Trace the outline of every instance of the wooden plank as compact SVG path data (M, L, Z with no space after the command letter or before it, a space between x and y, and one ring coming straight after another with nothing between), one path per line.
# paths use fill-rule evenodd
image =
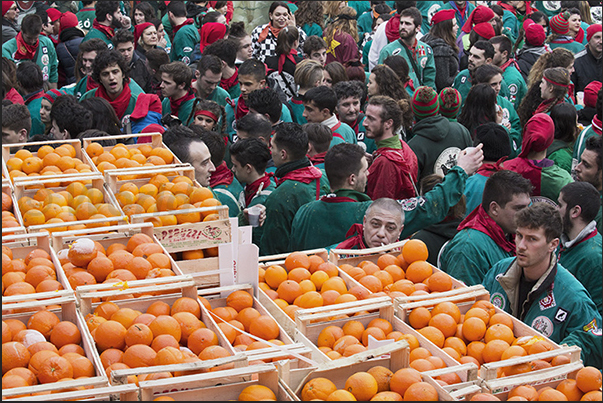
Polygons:
M23 220L22 215L18 206L18 202L16 198L14 193L14 189L12 183L7 179L3 179L2 184L2 192L7 194L11 199L13 204L11 210L19 226L15 227L2 227L2 237L9 235L24 234L27 232L23 224Z
M108 386L89 389L57 393L53 393L45 395L27 396L10 399L14 401L62 401L75 400L98 401L114 401L112 400L133 401L138 400L138 386L134 384L125 384L127 385L113 386Z

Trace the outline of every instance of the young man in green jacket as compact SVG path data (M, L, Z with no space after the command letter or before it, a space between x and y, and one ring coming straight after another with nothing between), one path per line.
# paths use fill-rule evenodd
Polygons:
M516 228L515 249L517 256L501 260L490 269L483 280L484 287L489 291L492 304L519 319L556 343L579 346L582 351L581 357L585 365L594 366L601 370L602 344L601 316L587 291L573 275L558 262L555 254L562 231L562 220L557 208L542 202L528 207L517 213L515 218Z
M455 236L441 251L439 267L450 275L470 286L480 284L489 269L500 260L514 255L514 245L512 241L512 235L515 231L514 217L517 212L530 204L531 183L520 175L514 172L503 170L491 175L486 182L483 193L481 205L468 215L458 227L459 232Z
M168 4L166 16L167 16L171 26L171 32L173 32L172 49L170 56L171 61L181 61L187 65L190 65L192 61L191 58L196 45L200 43L200 36L198 30L195 26L192 18L187 18L186 6L183 1L173 1ZM166 31L170 30L166 26Z
M527 92L527 85L520 71L520 67L512 56L512 51L513 45L510 39L503 35L492 37L489 42L493 45L495 53L492 62L492 64L500 68L503 72L502 77L507 87L507 91L509 95L509 100L516 110Z
M160 67L161 79L160 89L164 98L162 102L162 115L170 114L176 116L182 123L186 125L192 112L195 101L195 96L191 88L192 72L190 68L182 62L176 61L168 64L165 64Z
M581 156L580 163L576 166L575 173L575 180L592 184L599 192L601 200L603 200L602 179L602 154L601 150L602 146L602 136L592 136L586 142L585 149ZM600 205L598 213L595 218L597 224L597 228L600 233L603 233L602 224L602 205Z
M118 1L98 1L95 6L95 19L93 20L92 27L85 36L82 43L94 38L98 38L104 41L109 49L113 49L114 46L111 40L115 33L115 29L123 27L122 21L123 15Z

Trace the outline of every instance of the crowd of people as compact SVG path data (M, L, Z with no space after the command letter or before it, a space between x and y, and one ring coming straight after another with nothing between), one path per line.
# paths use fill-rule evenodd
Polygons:
M260 206L263 224L253 228L253 240L263 256L316 248L356 249L380 246L411 237L421 239L428 245L430 262L469 285L484 284L492 294L492 301L557 342L580 345L585 363L601 368L602 262L601 219L602 181L601 150L603 90L601 3L596 1L305 1L243 2L221 1L138 1L24 2L2 1L2 141L35 150L42 141L108 136L103 145L116 144L111 135L140 133L129 141L150 142L149 133L163 133L163 141L181 161L193 165L198 183L209 188L241 225L248 225L248 207Z

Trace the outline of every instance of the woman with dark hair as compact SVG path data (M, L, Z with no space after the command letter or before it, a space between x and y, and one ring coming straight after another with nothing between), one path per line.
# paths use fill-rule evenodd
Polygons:
M115 111L108 101L99 97L93 97L80 101L80 104L92 112L93 120L92 127L98 130L103 131L111 135L121 135L121 123L117 116Z
M276 55L266 57L265 62L268 71L267 78L272 88L280 94L284 94L287 102L295 95L297 94L297 90L294 77L296 66L302 59L297 53L297 48L299 44L299 32L297 28L293 26L286 26L279 34L275 51Z
M238 68L244 61L250 59L252 56L253 49L252 47L251 36L246 32L245 27L245 23L241 21L239 22L234 22L230 24L229 39L232 39L237 45L237 53L235 62L235 66Z
M552 50L560 47L570 50L574 54L580 52L585 47L582 43L575 41L573 37L570 34L570 20L572 15L569 11L565 11L552 17L549 22L550 22L551 33L546 41ZM579 13L573 16L579 18Z
M415 86L413 80L409 77L410 69L408 63L404 57L397 55L390 55L382 62L387 66L391 68L396 74L399 78L410 97L414 96Z
M458 27L454 10L441 10L434 14L431 21L432 27L429 32L420 39L432 47L436 68L436 88L438 92L442 89L452 85L456 76L459 71L458 47L456 43L456 34Z
M388 96L397 101L401 99L410 100L410 96L404 88L400 79L396 73L388 65L377 65L372 71L369 77L369 82L367 88L369 97L376 95L381 95Z
M324 28L323 24L324 20L323 13L323 7L322 2L312 1L302 1L297 5L299 6L295 13L296 24L301 27L307 36L318 35L316 36L322 37Z
M572 157L575 140L578 132L577 119L577 112L575 107L567 102L556 104L551 110L550 115L553 120L555 127L555 133L553 143L547 148L547 157L555 162L555 164L571 174Z
M139 2L132 8L132 26L141 24L145 22L150 22L157 17L156 13L150 3L146 2Z
M348 81L349 79L346 69L341 63L335 61L330 63L326 64L323 72L325 81L324 84L325 85L331 88L331 87L339 82L344 81Z
M556 105L563 102L568 92L568 89L571 83L570 74L567 69L560 67L555 67L544 70L542 79L540 83L534 83L530 89L537 88L540 90L540 98L524 98L518 109L518 114L523 127L531 117L537 113L550 113L551 109Z
M497 113L496 93L490 85L485 83L481 83L473 86L468 94L464 105L458 118L458 122L465 126L469 131L474 141L475 139L475 129L479 126L486 123L493 122L500 124L502 121L502 114Z
M345 66L350 62L360 61L360 54L358 48L358 44L359 40L356 19L356 11L351 7L343 7L333 21L326 26L324 30L324 38L328 48L326 63L337 61Z
M253 47L253 57L262 62L269 56L274 56L277 43L277 39L282 29L289 25L294 25L292 19L294 18L289 9L286 2L280 1L275 1L271 3L269 10L269 23L257 27L253 29L251 36ZM303 44L306 38L305 32L299 28L299 41L298 50L299 54L303 54Z

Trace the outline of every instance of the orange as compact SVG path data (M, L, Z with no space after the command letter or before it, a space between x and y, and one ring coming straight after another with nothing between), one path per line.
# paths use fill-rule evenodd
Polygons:
M375 366L366 371L377 381L378 387L378 393L386 391L389 391L390 387L390 380L393 375L393 372L387 368L382 366Z
M428 277L427 284L429 288L432 292L441 292L450 291L452 288L452 281L451 277L447 274L443 272L437 272L432 274L432 275Z
M276 401L277 399L275 394L272 390L265 386L261 385L253 385L247 387L243 389L239 395L238 400L241 401L251 401L272 400Z
M442 332L446 338L454 336L456 332L457 328L457 324L451 316L445 313L441 313L433 316L432 317L429 322L429 326L434 326Z
M561 383L557 385L556 390L559 391L565 395L568 401L579 401L582 397L584 393L577 386L576 380L572 379L564 379Z
M266 340L277 339L280 333L280 331L276 321L269 316L265 315L261 315L251 322L249 328L249 332L253 335L261 338Z
M94 142L92 142L87 146L85 150L86 152L91 158L94 157L100 156L104 151L103 147L98 143Z
M408 321L411 326L415 329L420 329L428 325L431 318L431 314L427 308L423 307L418 307L413 309L408 316Z
M543 391L539 394L538 401L566 401L568 400L566 396L561 392L557 390L550 388Z
M174 195L166 192L161 192L163 193L158 194L156 200L157 209L160 211L166 211L175 210L178 206L177 201Z
M477 317L470 317L469 319L465 318L462 328L462 334L464 338L468 341L477 341L481 340L484 336L486 332L486 326L483 320Z
M266 269L265 276L265 280L268 285L273 289L277 289L280 284L288 278L288 274L286 270L282 267L277 265L272 265Z
M378 391L378 384L374 377L370 373L366 372L357 372L352 375L346 380L344 388L353 395L359 401L367 401L371 399Z
M189 195L190 199L190 203L193 204L200 202L202 202L207 199L213 198L213 195L210 189L203 187L199 187L201 188L193 188Z
M494 339L487 343L482 353L483 359L485 363L493 362L496 361L500 361L503 354L510 346L506 341L502 340Z
M167 334L171 335L178 341L180 341L182 333L180 325L177 320L170 316L166 315L159 315L150 323L149 327L153 333L153 336L156 337L162 334Z
M520 385L509 392L508 397L512 397L517 396L523 397L530 401L536 401L538 397L538 393L536 389L532 386L530 385Z
M319 377L312 379L305 384L302 389L301 394L302 401L308 401L316 399L326 400L329 395L337 390L337 388L333 382L326 378Z
M390 380L390 390L399 394L403 396L409 387L414 384L422 381L422 378L420 372L414 369L410 368L404 368L399 370L394 373Z
M443 348L445 339L444 334L440 330L435 327L431 326L427 326L419 330L422 335L431 341L440 348Z
M107 320L106 322L102 323L97 327L93 336L98 348L101 352L108 349L113 348L121 350L125 347L125 336L127 332L126 328L119 322L111 320Z
M465 314L465 322L468 318L475 317L479 318L486 324L484 325L488 326L490 318L490 317L489 313L485 310L481 308L470 308Z
M407 241L404 245L402 249L402 255L406 263L411 264L417 261L423 261L427 260L428 256L428 250L426 245L423 241L416 239L412 239Z
M432 364L429 360L425 359L417 359L413 361L412 361L409 366L419 371L420 372L430 371L436 369L434 364Z
M217 335L211 330L206 328L202 328L194 331L189 337L187 342L187 346L191 351L197 355L201 353L204 349L210 346L217 346L219 343Z
M514 345L515 346L511 346L504 351L501 357L501 360L505 360L510 358L512 357L523 356L527 355L527 354L524 349L520 346Z
M436 305L431 311L431 315L434 316L438 314L443 313L450 315L454 319L457 324L460 323L461 315L460 310L457 305L451 302L443 302Z
M403 397L405 401L438 401L438 395L437 391L434 386L426 382L419 382L413 384L409 386L405 393Z
M235 309L238 313L245 308L253 307L253 297L249 292L241 290L237 290L229 295L226 300L226 304Z
M493 304L487 300L478 300L470 307L473 308L480 308L488 312L490 318L491 317L496 313L496 310Z
M470 343L467 345L467 355L472 357L478 361L480 365L484 363L483 355L483 351L486 345L485 343L479 341L475 341Z
M310 265L310 261L308 255L302 252L291 252L287 257L284 262L285 268L289 271L299 267L306 269L309 269Z
M344 281L341 277L332 277L323 283L321 290L321 294L329 290L333 290L337 291L340 295L343 294L347 293L347 287Z
M539 340L530 346L528 350L528 354L530 355L553 350L555 348L550 343L544 340ZM553 358L551 357L543 360L550 362Z
M43 160L37 157L29 157L24 160L21 169L25 174L37 173L41 171L43 167Z
M432 275L433 271L432 266L428 263L422 260L418 260L410 264L406 270L406 278L414 283L420 283Z
M488 327L483 340L487 343L492 340L498 339L503 340L510 344L512 344L515 339L513 332L509 327L501 323L499 323Z
M42 211L36 209L33 209L29 210L23 214L23 220L24 224L26 227L34 225L41 225L45 223L46 219L44 213L42 213Z
M503 313L496 313L490 317L489 324L491 326L500 323L507 326L508 327L512 330L513 330L513 322L510 316L510 315Z
M72 158L76 158L76 151L74 147L72 145L68 144L64 144L55 149L55 153L56 152L63 156L68 156Z
M127 348L124 353L122 357L123 363L127 365L131 368L146 367L150 366L155 365L155 359L158 353L155 352L152 348L147 345L143 344L136 344Z
M602 401L602 396L603 398L602 392L598 390L594 391L593 391L585 393L581 399L581 401Z
M23 160L14 157L9 159L6 162L7 168L9 172L14 170L21 171L23 163Z
M370 291L374 293L375 293L379 292L383 290L383 284L380 279L373 275L366 275L360 279L359 283L365 287Z
M595 368L590 366L580 369L576 375L576 385L582 392L586 393L597 390L601 389L602 383L602 379L601 372Z
M66 358L57 356L47 358L40 366L38 374L38 380L42 383L49 383L56 382L64 378L73 378L73 367L69 361Z

